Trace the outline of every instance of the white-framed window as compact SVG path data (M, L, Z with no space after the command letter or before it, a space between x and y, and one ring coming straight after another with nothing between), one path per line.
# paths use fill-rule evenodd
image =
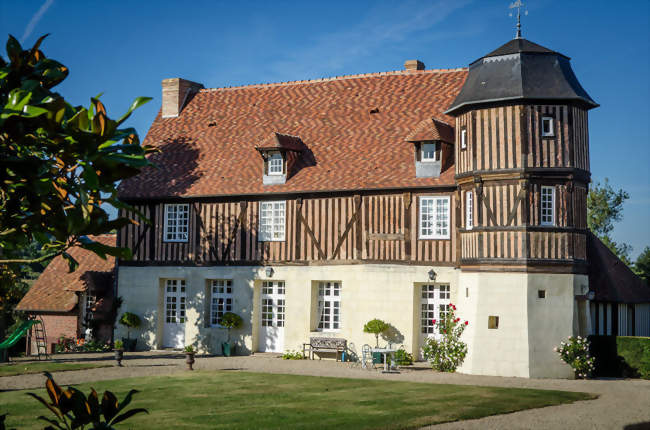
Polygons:
M541 225L549 225L551 226L555 224L555 188L551 186L542 186L541 188L540 217Z
M188 238L189 222L189 204L165 204L164 211L164 241L169 242L187 242Z
M83 300L83 313L82 317L84 322L88 322L92 320L94 316L93 313L93 309L96 305L97 297L87 292L85 292Z
M319 294L318 306L320 316L318 328L319 331L338 331L341 327L341 282L319 282L318 294Z
M542 136L545 137L550 137L554 136L554 121L553 117L544 116L543 118L542 116Z
M448 313L450 301L450 286L445 284L426 284L421 286L421 333L434 336L438 334L435 329L436 324L433 322L444 320Z
M186 319L186 282L182 279L167 279L165 282L165 322L172 324L185 323Z
M262 308L261 317L261 325L264 327L284 327L285 325L286 306L285 295L285 281L264 281L262 285L262 300L261 304Z
M286 201L269 201L269 202L260 202L259 227L258 241L262 242L267 241L285 241L285 215Z
M211 304L210 311L210 324L213 326L220 326L223 315L228 312L232 312L233 306L233 297L232 280L222 279L210 281Z
M469 229L468 230L473 228L473 191L471 190L466 192L466 229Z
M467 132L466 128L462 128L461 131L461 149L466 149L467 147Z
M450 198L447 196L443 197L420 197L419 236L420 239L449 239L450 235L450 213L449 209L450 203Z
M421 143L421 162L429 162L438 161L437 143Z
M268 159L268 175L283 175L283 158L281 153L277 152L270 155Z

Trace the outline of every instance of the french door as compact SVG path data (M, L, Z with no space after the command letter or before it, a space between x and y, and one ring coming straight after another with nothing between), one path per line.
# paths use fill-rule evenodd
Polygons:
M285 283L282 281L263 281L261 293L260 313L259 352L283 352L284 344L284 337L285 315L286 310L285 303Z
M170 348L183 348L185 341L186 303L186 287L185 280L173 279L167 279L165 282L165 295L164 299L165 309L165 317L163 339L163 347Z
M426 284L421 286L421 307L420 318L421 322L420 339L420 346L423 346L426 340L431 337L440 338L441 333L436 328L434 321L439 321L445 318L449 309L450 299L450 286L447 284Z

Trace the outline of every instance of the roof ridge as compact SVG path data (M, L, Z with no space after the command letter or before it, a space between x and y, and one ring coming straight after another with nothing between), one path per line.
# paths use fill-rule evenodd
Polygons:
M439 73L449 73L463 71L468 71L468 67L459 67L461 68L439 69L432 69L416 71L406 70L400 70L380 72L376 72L361 74L345 75L307 80L300 80L279 82L261 83L236 86L208 88L202 88L198 92L210 92L222 90L234 90L252 88L260 88L308 84L354 79L370 77L378 77L400 75L411 75Z

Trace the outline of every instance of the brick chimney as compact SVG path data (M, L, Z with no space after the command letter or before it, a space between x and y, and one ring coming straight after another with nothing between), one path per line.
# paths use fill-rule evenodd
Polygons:
M171 78L162 80L162 118L172 117L176 117L179 115L191 94L198 92L199 89L203 88L202 84L179 78Z
M424 70L425 68L425 64L418 60L407 60L404 64L405 71L406 70L414 71L419 70Z

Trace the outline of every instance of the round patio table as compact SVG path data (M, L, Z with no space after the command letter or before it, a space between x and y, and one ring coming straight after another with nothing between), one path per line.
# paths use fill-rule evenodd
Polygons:
M391 363L391 367L395 367L395 353L398 349L390 348L373 348L371 352L377 352L382 354L383 356L384 369L381 373L400 373L397 371L392 371L388 368L388 364L387 357L390 353L392 359Z

